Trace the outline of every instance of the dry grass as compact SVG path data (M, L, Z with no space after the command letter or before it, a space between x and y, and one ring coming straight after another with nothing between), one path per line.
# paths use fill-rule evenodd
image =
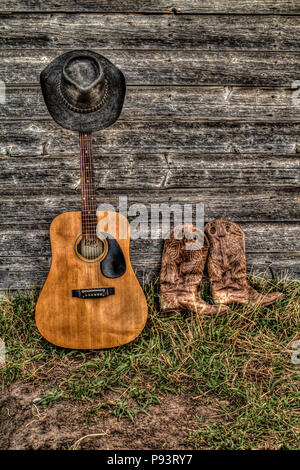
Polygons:
M192 448L219 449L295 449L299 447L299 367L291 362L291 343L299 332L300 304L300 281L265 280L252 277L250 282L261 291L279 290L286 294L286 299L269 308L259 307L235 307L225 316L206 318L197 315L163 318L159 311L157 290L154 284L145 286L150 315L146 328L135 342L125 346L106 351L76 351L55 347L48 343L39 335L34 322L35 294L24 297L21 293L13 298L4 297L1 301L0 322L0 337L5 341L8 355L6 365L0 369L3 389L16 380L33 383L47 389L38 406L51 406L61 399L91 401L90 415L96 415L100 410L93 406L93 399L111 390L112 399L101 405L101 411L105 410L121 418L125 416L134 421L137 413L146 412L148 406L159 402L165 393L193 392L196 400L211 395L217 399L222 411L222 420L218 419L212 423L199 420L199 428L186 435L185 442ZM209 287L204 287L203 296L209 301Z

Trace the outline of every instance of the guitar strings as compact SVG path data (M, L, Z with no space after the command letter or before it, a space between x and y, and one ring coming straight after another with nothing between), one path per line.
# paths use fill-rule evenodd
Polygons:
M89 225L88 228L90 232L91 240L92 244L91 245L91 251L94 258L96 258L98 254L97 239L97 235L96 231L97 227L97 219L96 212L95 193L93 172L92 144L91 134L88 134L86 139L88 160L87 173L89 185L88 183L88 198L89 208L91 211L92 216L89 221ZM96 269L96 273L97 285L100 285L100 270Z
M97 219L95 211L94 184L92 163L91 140L91 135L86 133L80 133L81 145L81 155L82 191L83 195L82 196L83 199L82 203L83 209L82 215L83 229L83 237L87 240L86 247L88 258L91 259L95 256L95 252L97 248L96 244L91 243L97 240L96 228L97 224Z
M87 192L87 227L88 241L87 248L88 258L91 259L92 255L92 247L91 249L92 241L92 221L91 212L92 206L90 186L91 185L90 178L90 167L89 169L90 162L88 148L89 142L89 138L87 138L91 135L85 134L84 144L85 152L85 173Z
M93 243L93 233L92 235L93 227L93 217L92 208L93 206L91 198L92 197L91 178L91 170L90 168L91 162L89 145L90 141L90 134L85 134L86 140L86 150L85 152L87 164L86 170L87 184L88 206L88 225L89 241L88 245L89 259L91 259L93 254L92 241Z
M98 253L97 238L97 225L96 204L95 197L94 174L93 162L92 151L92 139L90 133L87 140L89 161L88 165L89 183L90 181L91 194L89 199L90 201L92 212L92 229L91 227L94 242L93 247L94 245L94 257L97 257ZM97 267L96 271L97 285L100 286L100 269Z
M87 209L88 211L87 204L88 200L87 199L88 193L87 195L86 180L87 180L86 175L85 155L86 153L84 134L80 132L80 139L81 161L81 166L82 200L82 241L83 251L82 255L88 254L87 251L88 243L87 245L88 236L87 217L88 219Z
M88 164L88 173L89 183L90 195L89 199L91 208L91 234L90 234L93 242L95 242L96 243L92 243L92 252L97 250L96 244L97 240L96 233L96 218L95 195L94 180L93 173L93 169L92 148L91 150L92 143L91 134L88 135L87 143L89 163ZM96 253L94 253L95 257Z

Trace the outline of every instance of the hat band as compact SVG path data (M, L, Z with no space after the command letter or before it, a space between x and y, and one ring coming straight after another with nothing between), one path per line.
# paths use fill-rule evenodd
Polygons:
M61 90L61 79L59 82L58 88L59 94L64 104L71 110L80 113L87 113L94 112L100 109L104 104L107 98L108 94L108 84L107 80L105 80L104 87L105 87L105 91L103 96L101 100L98 105L88 108L82 109L70 104L63 95L62 91Z

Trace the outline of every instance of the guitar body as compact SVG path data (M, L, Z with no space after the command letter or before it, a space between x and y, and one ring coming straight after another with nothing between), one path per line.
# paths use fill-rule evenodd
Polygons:
M106 243L104 238L104 251L98 259L84 259L78 252L76 247L82 231L81 212L68 212L55 217L50 227L50 235L52 251L52 262L49 274L40 295L36 308L36 324L42 336L50 342L61 347L79 349L96 349L109 348L125 344L135 339L144 328L147 318L147 303L143 292L130 264L129 251L129 224L126 218L119 213L111 212L105 212L105 221L108 221L108 227L115 225L116 231L112 234L106 233L108 242L112 236L113 244ZM93 289L109 290L109 294L102 297L80 298L75 296L74 292L82 294L93 292ZM127 237L119 238L115 233L119 235L119 228L121 223L127 233Z

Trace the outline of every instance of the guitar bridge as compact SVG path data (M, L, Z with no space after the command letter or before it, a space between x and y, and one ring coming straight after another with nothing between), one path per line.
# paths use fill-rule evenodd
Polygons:
M93 289L80 289L72 290L72 297L83 298L81 299L96 298L100 298L109 296L115 294L115 289L113 288L97 288Z

